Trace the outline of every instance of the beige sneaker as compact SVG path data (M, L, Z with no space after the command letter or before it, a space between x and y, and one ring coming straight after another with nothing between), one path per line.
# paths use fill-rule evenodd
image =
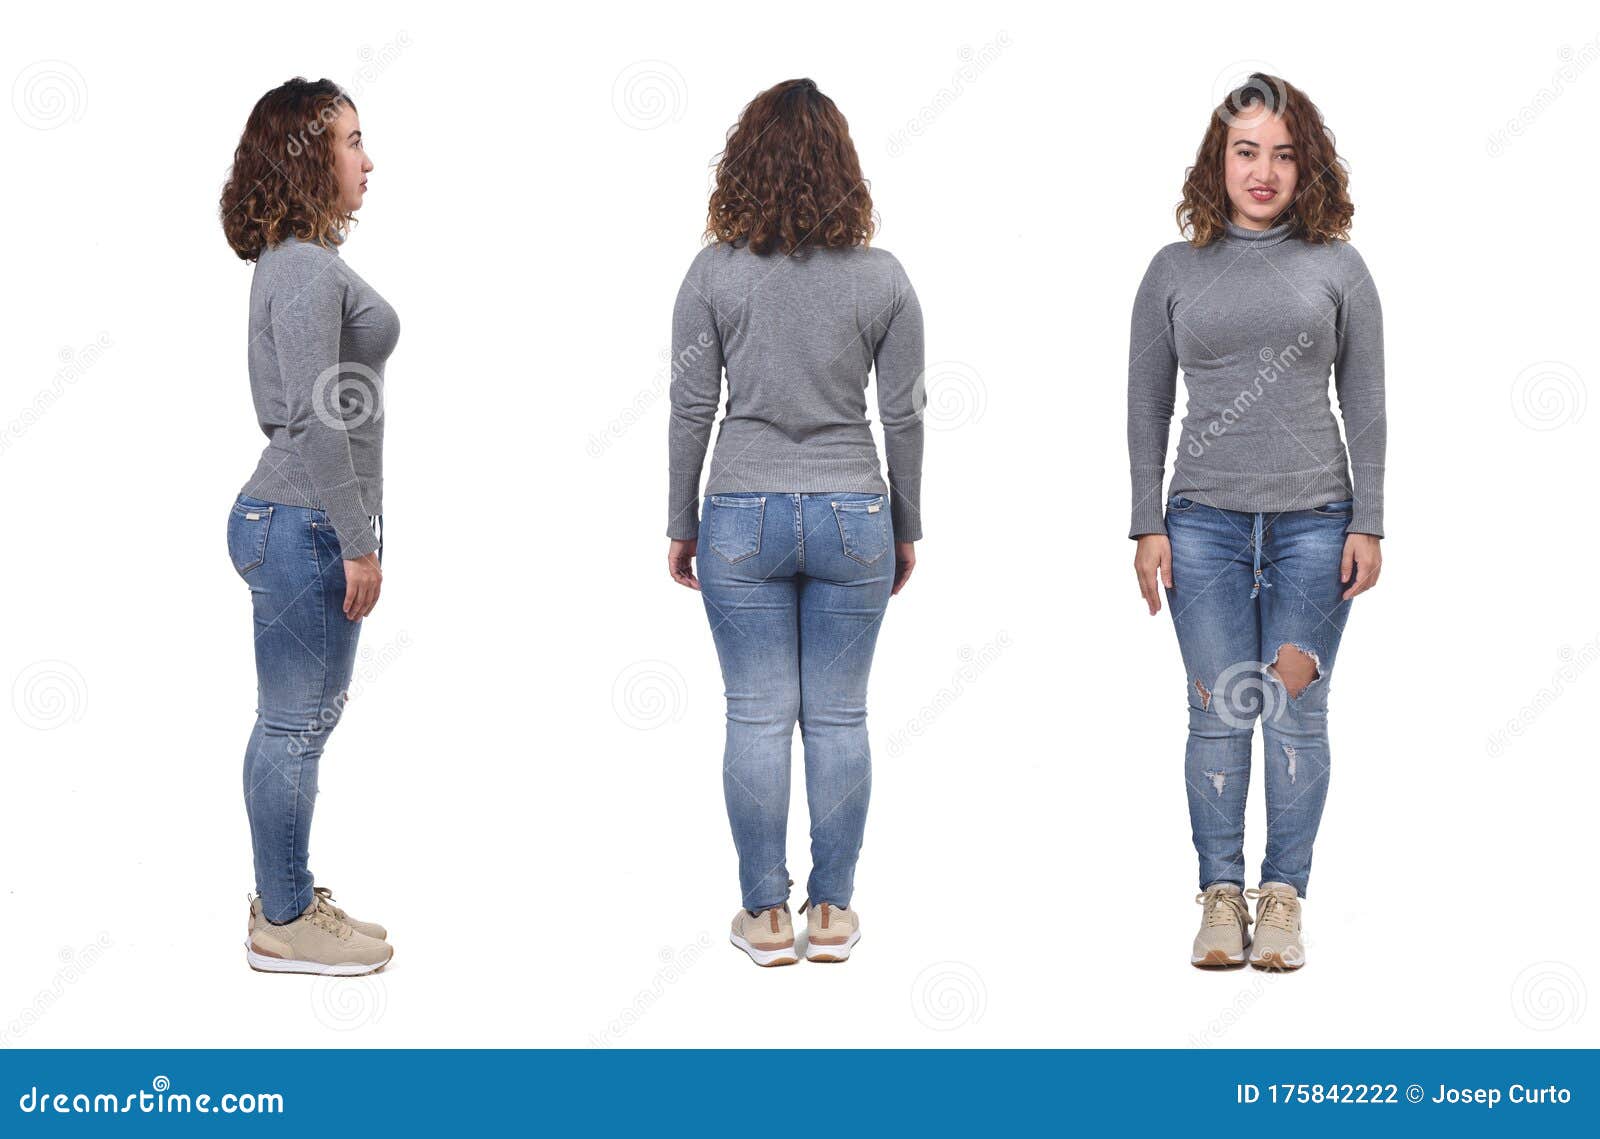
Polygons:
M742 908L734 915L730 937L732 943L747 953L756 964L763 966L791 965L797 962L792 921L787 904L781 907L773 907L755 914Z
M1232 883L1215 883L1196 896L1196 902L1204 906L1201 927L1193 942L1191 962L1196 968L1209 969L1242 968L1246 962L1245 949L1251 944L1248 929L1251 920L1241 887Z
M1301 901L1294 886L1280 882L1263 882L1260 887L1246 891L1244 895L1257 900L1255 941L1250 954L1250 964L1256 968L1271 971L1294 971L1305 963L1305 953L1301 935Z
M387 942L358 932L336 915L321 896L317 896L302 914L293 921L278 926L263 920L254 921L246 945L248 962L252 969L264 972L308 973L338 976L355 976L374 972L384 967L393 956L393 948ZM259 912L258 903L252 903L252 918Z
M325 887L314 887L314 893L326 903L327 909L337 918L343 921L356 931L379 940L387 940L387 929L378 923L360 921L352 917L340 907L332 903L332 894L330 889ZM259 894L251 894L250 899L250 908L249 929L253 932L257 925L263 921L261 900Z
M801 908L802 913L809 911L807 918L808 942L806 954L808 961L827 963L843 962L848 959L851 949L860 938L859 918L854 910L838 907L826 902L812 906L808 900Z

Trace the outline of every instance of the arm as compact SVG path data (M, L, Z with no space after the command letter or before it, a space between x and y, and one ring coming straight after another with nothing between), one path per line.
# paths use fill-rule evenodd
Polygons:
M922 540L920 492L924 438L925 384L924 326L919 301L905 272L896 264L894 300L884 333L873 350L879 417L883 432L888 478L891 489L891 517L896 543Z
M723 354L709 287L703 275L704 256L695 259L677 295L672 322L669 440L669 517L667 537L678 540L694 540L698 537L700 477L722 386Z
M341 338L345 284L334 263L310 252L293 254L278 270L269 300L272 334L284 392L289 436L306 468L318 500L332 523L344 559L356 560L377 550L377 539L368 522L369 513L362 500L340 408Z
M1175 402L1178 363L1171 314L1171 280L1164 250L1153 258L1136 294L1131 323L1127 407L1127 429L1132 497L1130 539L1147 534L1165 535L1163 484L1165 457Z
M1334 380L1349 454L1354 491L1354 507L1347 533L1383 536L1383 490L1386 444L1386 426L1382 314L1376 288L1361 256L1348 244L1342 250L1348 265L1345 283L1341 291L1337 316L1338 348L1334 365Z

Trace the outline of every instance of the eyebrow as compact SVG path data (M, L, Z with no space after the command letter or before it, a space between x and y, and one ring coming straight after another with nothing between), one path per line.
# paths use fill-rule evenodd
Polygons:
M1246 138L1235 139L1232 145L1242 145L1259 146L1260 144L1254 140ZM1294 143L1285 143L1275 144L1273 149L1278 150L1289 149L1293 149Z
M359 129L358 129L351 132L349 136L347 136L347 141L359 141L363 132Z

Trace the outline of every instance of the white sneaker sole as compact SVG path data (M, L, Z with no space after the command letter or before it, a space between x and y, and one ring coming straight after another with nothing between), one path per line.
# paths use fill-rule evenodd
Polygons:
M244 944L247 951L247 962L253 970L270 973L284 973L311 974L327 976L359 976L379 971L388 964L388 960L377 964L357 963L327 964L303 960L272 957L255 952L248 941Z
M798 959L793 945L773 950L762 950L738 935L730 933L731 943L748 954L757 965L768 967L794 964Z
M1296 954L1292 949L1288 955L1269 951L1258 956L1252 953L1249 964L1255 969L1271 972L1287 972L1296 971L1304 965L1305 961L1303 952Z
M851 949L860 940L860 931L857 927L843 944L813 946L808 942L806 955L808 961L823 963L838 963L848 959Z

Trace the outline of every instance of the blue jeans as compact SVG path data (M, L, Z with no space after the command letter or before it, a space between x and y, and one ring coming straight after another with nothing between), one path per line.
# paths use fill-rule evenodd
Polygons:
M239 496L229 512L228 545L231 562L249 586L254 609L255 653L258 683L257 714L244 763L244 792L252 839L256 884L267 920L280 923L292 920L307 908L313 898L313 878L308 868L309 838L323 746L341 716L354 666L360 623L344 617L346 581L339 543L326 512Z
M703 503L697 548L697 571L723 674L728 711L722 782L738 858L742 905L753 912L784 904L790 892L785 849L790 785L791 741L798 720L803 740L812 855L807 897L813 902L849 906L869 801L871 774L866 712L867 681L876 640L892 589L896 562L888 499L878 493L747 493L707 495Z
M1345 500L1306 510L1267 514L1223 510L1174 495L1167 504L1166 523L1172 551L1173 589L1166 591L1187 673L1189 728L1185 767L1193 841L1198 853L1201 889L1220 881L1243 885L1243 838L1254 724L1260 719L1264 744L1267 840L1260 880L1287 882L1306 894L1313 847L1326 795L1330 761L1326 723L1329 681L1349 609L1339 571L1352 504ZM1294 697L1270 668L1284 648L1300 649L1316 666L1315 678Z

